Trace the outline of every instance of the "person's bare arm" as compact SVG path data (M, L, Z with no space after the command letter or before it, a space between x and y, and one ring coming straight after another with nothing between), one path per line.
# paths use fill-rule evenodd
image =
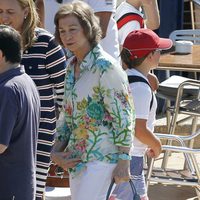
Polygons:
M106 37L107 30L110 18L112 14L112 12L96 12L95 15L99 17L101 29L102 29L102 40L105 36Z
M135 132L135 137L143 143L149 146L153 151L154 155L153 157L158 157L160 155L161 151L161 143L159 139L147 128L146 124L147 120L143 119L136 119Z
M152 30L158 29L160 25L160 18L159 11L158 7L157 0L141 0L143 9L145 14L145 23L147 27L148 28Z
M2 144L0 144L0 154L4 153L7 148L7 146Z
M38 26L42 28L46 27L45 26L45 7L44 0L35 0L35 2L37 10L40 20L40 22Z

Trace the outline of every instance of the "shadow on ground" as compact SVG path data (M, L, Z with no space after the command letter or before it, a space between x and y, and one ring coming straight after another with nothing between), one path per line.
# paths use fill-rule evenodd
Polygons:
M195 189L191 187L181 186L180 187L169 185L156 184L154 185L150 185L149 190L149 200L197 200L196 195Z

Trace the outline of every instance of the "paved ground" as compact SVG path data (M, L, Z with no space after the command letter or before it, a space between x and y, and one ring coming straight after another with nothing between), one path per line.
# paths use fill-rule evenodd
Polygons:
M167 185L160 184L156 184L154 185L150 185L149 190L149 196L150 200L197 200L196 195L195 189L192 187L181 186ZM168 163L168 167L170 168L174 168L179 169L183 166L184 160L183 155L182 155L178 153L174 153L170 158ZM161 163L161 160L157 160L159 161L156 161L156 167L159 167ZM197 158L199 166L200 166L200 155L198 155Z
M190 187L180 187L165 185L157 184L155 185L151 185L149 189L149 199L152 200L197 200L197 198L195 198L196 194L194 189ZM46 191L46 200L70 200L70 193L69 188L52 188L48 187Z
M191 187L181 186L168 185L158 184L151 184L149 188L149 199L152 200L197 200L196 195L195 189ZM70 200L70 193L69 188L52 188L48 187L46 191L46 200ZM184 162L184 160L183 156L179 153L173 153L169 160L168 165L169 168L173 168L180 169ZM161 164L161 159L159 159L158 159L155 164L156 167L159 167ZM200 166L200 155L198 155L197 158L199 166ZM161 157L162 158L163 154Z
M154 185L150 186L149 191L149 199L152 200L197 200L197 198L195 198L196 194L195 190L191 187L183 187L169 186L158 184L156 185Z
M194 188L190 187L182 186L178 186L180 187L169 185L156 184L154 185L150 185L149 190L149 194L150 200L196 200L196 193ZM183 166L184 160L183 155L181 154L174 153L172 157L170 157L168 168L172 168L177 167L175 168L179 169ZM188 135L188 132L192 131L191 130L191 121L187 121L178 125L176 129L176 133L179 134ZM166 119L165 117L161 117L157 120L156 125L155 132L162 132L166 133L167 131L166 123ZM194 147L196 148L200 148L200 136L195 139ZM161 163L161 160L156 161L156 166L160 167ZM200 166L200 155L198 155L197 158L199 166ZM200 119L199 117L198 124L198 128L200 128Z

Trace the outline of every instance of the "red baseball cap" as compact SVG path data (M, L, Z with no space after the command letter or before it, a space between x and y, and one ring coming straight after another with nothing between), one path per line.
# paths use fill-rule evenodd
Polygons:
M146 29L142 28L144 29L135 30L129 33L124 42L123 47L124 48L130 51L131 57L129 58L133 59L137 58L141 58L153 51L157 49L161 49L162 50L171 48L173 43L172 40L158 37L158 36L156 33L149 29Z

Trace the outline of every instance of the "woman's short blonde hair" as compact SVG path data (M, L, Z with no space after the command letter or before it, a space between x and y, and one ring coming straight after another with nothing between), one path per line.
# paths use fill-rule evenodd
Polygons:
M17 0L20 5L22 9L28 8L29 10L28 14L24 20L22 27L22 31L21 34L23 45L23 49L25 49L29 47L31 47L35 40L35 29L37 26L39 22L39 18L34 1L32 0Z
M83 29L85 35L92 47L96 46L99 41L100 41L102 34L101 28L100 27L99 20L95 15L93 11L88 4L85 3L81 1L77 1L71 3L63 4L57 12L54 19L55 26L55 36L58 42L62 45L63 45L59 34L59 20L67 16L72 15L76 17L79 21L80 24Z

